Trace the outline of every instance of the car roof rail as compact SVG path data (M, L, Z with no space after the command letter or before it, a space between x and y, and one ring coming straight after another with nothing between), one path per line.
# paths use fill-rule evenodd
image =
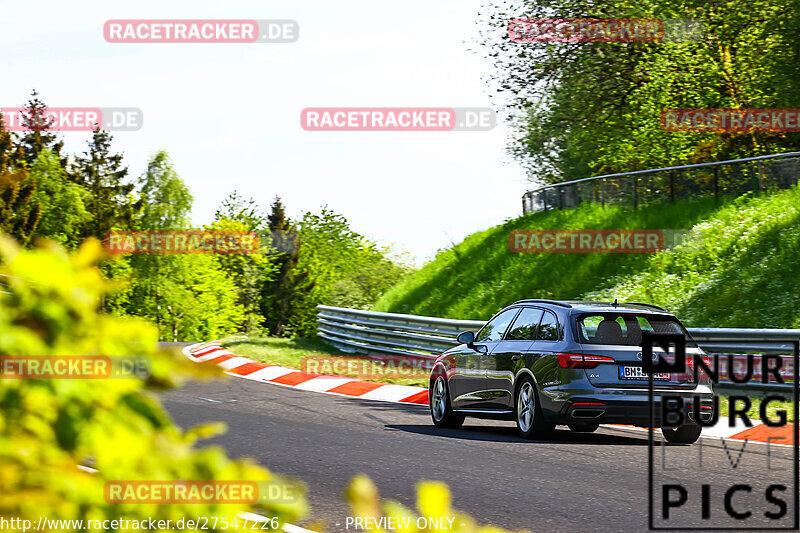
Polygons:
M561 301L552 300L544 299L526 299L520 300L513 304L525 303L544 303L561 306L561 307L572 308L572 305Z
M656 309L658 310L668 312L665 308L652 304L636 302L627 302L623 304L620 305L636 305L643 306Z

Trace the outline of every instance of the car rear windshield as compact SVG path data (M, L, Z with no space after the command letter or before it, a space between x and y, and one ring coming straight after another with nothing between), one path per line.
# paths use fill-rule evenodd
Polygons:
M632 313L593 313L577 316L577 328L581 344L621 345L640 346L643 331L660 334L680 334L685 336L687 340L687 346L696 346L680 323L674 317L655 315L643 315Z

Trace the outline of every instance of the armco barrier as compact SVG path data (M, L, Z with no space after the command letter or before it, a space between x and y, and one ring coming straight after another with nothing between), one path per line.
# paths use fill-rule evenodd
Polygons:
M412 315L368 311L320 305L318 309L318 336L328 343L346 352L373 354L388 354L432 358L457 344L456 337L459 332L467 330L477 331L486 322L473 320L458 320ZM800 340L800 329L689 328L690 334L706 352L713 354L792 354L792 341ZM734 356L734 368L737 375L741 375L740 366L744 364L744 356ZM792 357L784 357L784 366L790 376L794 374ZM763 385L761 389L779 388L786 385ZM723 376L727 370L726 358L722 358Z

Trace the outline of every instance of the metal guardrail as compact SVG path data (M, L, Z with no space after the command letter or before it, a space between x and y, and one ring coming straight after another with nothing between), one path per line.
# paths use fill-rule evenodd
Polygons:
M319 305L318 310L318 337L343 351L353 353L406 355L429 359L458 344L456 338L459 332L466 330L478 330L484 325L484 321L446 319L414 315L375 312ZM793 342L800 340L800 329L687 328L696 342L707 352L713 354L792 354ZM765 389L783 387L785 385L765 385L760 387Z
M619 204L629 204L634 208L654 201L705 196L738 195L751 191L789 188L800 181L800 151L732 160L684 165L601 175L547 185L534 190L527 191L522 197L523 214L575 207L584 202Z
M378 353L431 356L436 355L458 344L456 338L459 332L466 330L476 330L483 326L484 321L446 319L431 317L367 311L319 305L318 310L318 336L345 352L366 353Z

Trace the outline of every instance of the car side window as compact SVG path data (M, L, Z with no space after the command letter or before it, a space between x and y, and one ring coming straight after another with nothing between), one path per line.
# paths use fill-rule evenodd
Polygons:
M542 310L533 308L524 308L517 317L506 336L506 340L534 340L537 327L542 317Z
M558 326L558 322L556 317L551 311L545 311L543 316L536 336L536 340L556 341L559 339Z
M515 308L511 308L501 313L494 318L481 329L476 338L476 342L500 341L502 338L519 309Z

